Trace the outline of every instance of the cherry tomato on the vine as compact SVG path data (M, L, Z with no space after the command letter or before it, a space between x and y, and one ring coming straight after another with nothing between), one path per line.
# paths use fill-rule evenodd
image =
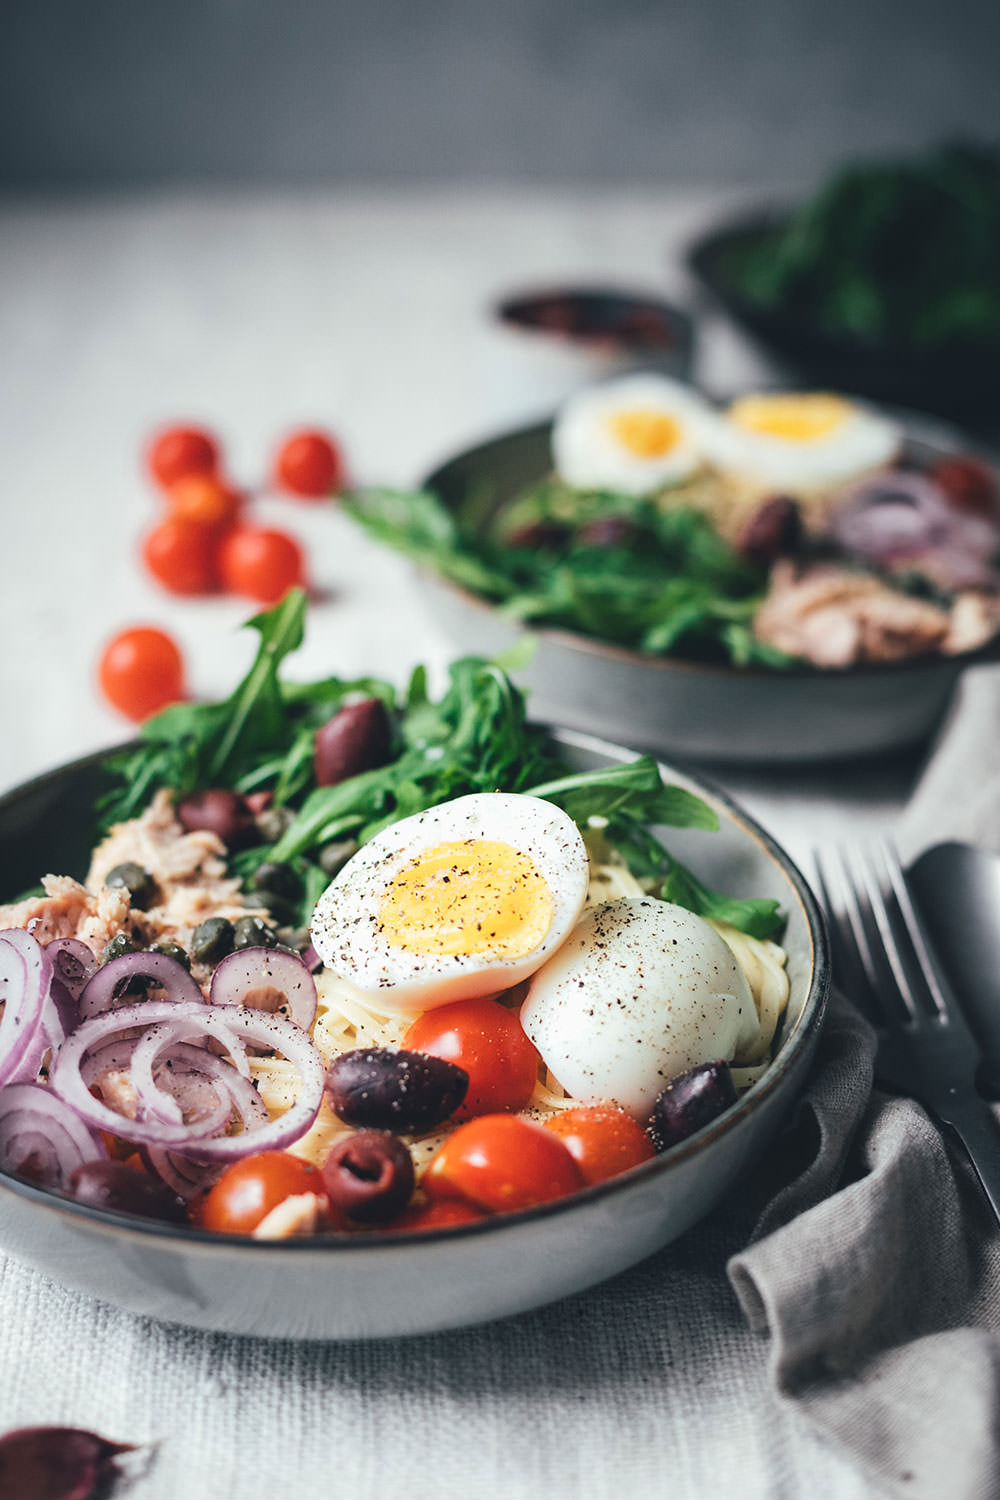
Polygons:
M289 1197L310 1193L326 1201L321 1171L310 1163L286 1152L271 1150L244 1158L229 1166L200 1202L197 1212L197 1223L213 1232L250 1235L270 1212Z
M497 1111L522 1109L531 1098L537 1078L538 1054L522 1028L518 1014L492 999L478 998L447 1004L422 1013L407 1030L403 1045L406 1049L426 1053L458 1065L469 1074L469 1087L463 1103L452 1117L458 1121Z
M169 635L153 627L134 627L120 633L107 644L99 663L99 681L103 694L112 706L137 723L171 703L181 700L185 696L183 660L179 648Z
M512 1211L547 1202L576 1191L585 1185L585 1178L567 1147L550 1130L515 1115L484 1115L461 1126L435 1153L422 1179L422 1189L431 1200L456 1198L492 1212Z
M147 451L147 464L153 479L160 485L167 488L184 476L196 473L211 474L217 471L220 460L220 450L216 438L204 428L190 426L176 426L163 429L154 436Z
M221 580L227 590L267 604L276 603L292 587L304 583L305 573L303 554L299 545L291 536L278 530L249 526L236 526L221 538L218 557Z
M278 488L302 498L322 498L337 492L344 484L344 467L340 450L327 433L318 430L304 429L288 435L279 447L274 464L274 479Z
M233 524L238 520L242 507L242 494L216 475L193 473L182 476L170 486L168 491L169 515L174 518L190 521L215 528L220 528Z
M170 592L187 595L199 595L216 591L219 583L219 565L218 560L219 536L214 528L180 516L169 516L148 533L143 543L142 552L147 567L160 584Z
M629 1114L612 1106L580 1106L561 1111L545 1120L544 1126L564 1143L574 1158L588 1184L603 1181L654 1157L656 1153L652 1141L644 1129Z

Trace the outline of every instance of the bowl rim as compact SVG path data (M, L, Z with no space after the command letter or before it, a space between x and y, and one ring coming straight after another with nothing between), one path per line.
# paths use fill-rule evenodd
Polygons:
M551 1202L473 1222L426 1230L353 1232L348 1235L328 1234L271 1241L206 1231L192 1225L178 1226L94 1207L0 1171L0 1190L93 1230L177 1249L256 1256L380 1252L500 1232L542 1219L550 1219L616 1196L644 1180L659 1177L677 1165L700 1155L721 1137L730 1133L775 1092L823 1024L831 983L831 960L827 924L818 902L797 865L775 839L725 791L699 769L657 758L662 770L685 779L711 800L776 867L800 908L809 942L809 982L801 1011L765 1074L722 1114L688 1138L635 1168ZM137 742L133 741L91 753L42 773L0 794L0 817L19 800L52 784L99 769L105 759ZM635 758L636 752L591 735L545 725L558 744L624 761Z
M658 656L555 625L534 625L529 621L509 619L495 603L421 562L412 565L420 579L442 588L467 605L495 619L521 637L532 637L561 649L661 672L686 672L701 676L772 683L785 681L838 682L895 677L917 672L950 675L960 669L1000 661L1000 633L973 650L905 657L902 661L860 662L848 667L820 667L807 663L772 668L755 663L742 668L726 662L696 661L690 657ZM996 469L1000 485L1000 455L972 437L966 444L961 433L948 423L847 394L846 398L886 413L903 426L905 438L933 447L953 442ZM539 422L531 422L496 433L437 461L420 482L420 488L435 491L447 469L510 443L544 437L551 432L553 417Z

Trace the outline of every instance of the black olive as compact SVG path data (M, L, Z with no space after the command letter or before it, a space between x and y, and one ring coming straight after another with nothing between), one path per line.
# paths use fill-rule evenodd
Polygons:
M657 1151L661 1152L699 1130L736 1101L736 1092L728 1066L724 1061L713 1061L694 1068L674 1078L658 1096L646 1128Z
M154 944L150 951L168 956L181 964L186 970L190 970L190 959L184 948L175 942L169 940L165 940Z
M150 872L135 861L128 861L115 866L108 873L103 884L110 889L128 889L131 904L140 909L145 909L154 903L157 893L156 884Z
M386 1048L367 1048L348 1051L335 1058L328 1069L326 1086L334 1112L347 1124L417 1133L431 1129L452 1114L464 1100L469 1086L469 1075L464 1069L448 1061L419 1052Z
M203 964L215 965L234 948L234 925L226 919L217 917L205 920L194 929L190 945L190 955L192 960Z
M359 846L356 840L344 840L329 843L323 846L319 852L318 861L324 872L332 877L357 853Z
M102 955L102 963L106 963L125 954L140 951L139 945L130 934L121 931L107 943Z
M415 1177L412 1159L406 1145L388 1132L365 1130L338 1142L329 1152L322 1169L324 1185L333 1207L358 1224L384 1224L398 1216L407 1205L414 1189Z
M254 916L246 916L237 919L233 926L233 935L232 946L235 951L251 947L276 947L277 939L274 929L261 918Z

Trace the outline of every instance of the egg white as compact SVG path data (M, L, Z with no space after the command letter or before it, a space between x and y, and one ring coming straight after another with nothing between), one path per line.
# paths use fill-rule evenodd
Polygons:
M750 986L727 943L706 921L681 907L649 897L626 897L586 911L563 946L533 977L520 1013L523 1028L562 1087L581 1103L613 1102L641 1121L648 1117L656 1099L672 1078L697 1065L719 1059L729 1061L754 1048L761 1031Z
M797 439L781 437L743 427L727 413L714 413L702 428L702 442L712 466L728 477L761 489L799 493L832 488L892 463L901 451L902 435L899 426L877 413L843 397L843 416L831 430L819 436Z
M630 495L648 495L690 476L702 464L701 427L710 410L691 388L661 376L638 374L580 392L569 399L558 413L553 427L552 452L556 471L567 484L583 490L606 489ZM645 456L636 453L616 435L612 425L616 418L635 411L656 413L669 418L679 431L676 441L665 453Z
M414 1014L455 1000L499 993L528 977L552 955L572 930L586 897L589 874L587 852L578 828L567 814L550 802L524 795L498 792L465 796L400 820L375 836L344 866L317 903L311 926L313 946L325 965L365 997L376 999L381 1010ZM526 956L507 960L490 954L433 954L413 952L389 943L380 929L379 911L393 879L418 857L444 843L488 839L509 844L530 861L547 886L552 903L552 918L544 938Z

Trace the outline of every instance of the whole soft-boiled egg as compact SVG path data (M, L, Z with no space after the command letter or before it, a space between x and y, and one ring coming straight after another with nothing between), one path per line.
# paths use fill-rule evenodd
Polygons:
M552 450L556 471L566 483L580 490L608 490L637 496L652 494L693 474L702 463L701 427L710 409L690 387L655 374L637 374L580 392L565 402L553 425Z
M826 489L891 464L901 451L902 435L896 423L841 395L815 392L776 392L745 395L703 427L703 440L713 467L730 477L754 487L799 493Z
M561 1086L581 1104L613 1102L637 1119L646 1120L658 1095L673 1078L695 1066L715 1060L730 1061L752 1050L761 1030L749 983L723 938L702 918L673 904L649 897L624 897L589 910L560 949L532 978L521 1011L522 1027Z
M527 978L555 952L573 928L586 898L589 871L587 853L576 823L556 805L532 796L497 792L464 796L405 818L379 832L346 864L318 901L312 923L312 941L324 965L390 1012L414 1013L453 1001L501 992Z

